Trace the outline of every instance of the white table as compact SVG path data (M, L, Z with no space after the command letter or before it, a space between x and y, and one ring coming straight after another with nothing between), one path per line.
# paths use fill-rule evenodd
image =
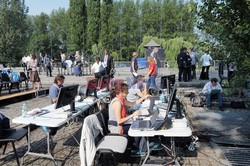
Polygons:
M176 158L175 141L175 137L190 137L192 134L191 128L188 125L187 120L184 116L182 119L173 119L172 122L173 122L172 127L166 130L157 130L159 131L152 130L148 131L144 130L137 130L129 128L128 135L132 137L146 137L147 143L147 154L142 164L143 165L145 164L150 155L149 141L149 137L159 136L170 137L171 145L171 146L170 150L165 146L164 145L165 150L168 150L172 152L171 153L172 161L165 164L167 165L171 163L175 162Z
M57 165L56 161L55 160L50 151L50 136L49 132L46 132L47 138L47 154L46 154L31 152L31 138L30 125L44 126L51 127L59 127L65 125L69 121L74 119L85 111L92 107L95 104L109 95L109 92L98 91L97 95L98 99L96 100L91 99L93 98L87 98L85 99L81 102L75 102L75 108L77 112L72 114L70 117L66 118L53 118L56 117L56 114L64 113L65 111L70 109L70 105L57 109L55 109L55 104L49 105L41 109L45 109L49 110L49 113L39 116L35 116L37 115L24 117L21 116L13 119L12 121L13 123L22 124L28 125L28 149L24 156L22 158L22 165L23 163L24 157L27 155L31 155L43 157L52 159L55 165ZM79 99L79 96L75 98Z

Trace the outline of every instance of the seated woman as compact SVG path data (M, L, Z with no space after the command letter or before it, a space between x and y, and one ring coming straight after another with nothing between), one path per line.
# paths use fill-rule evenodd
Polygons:
M133 106L138 104L149 97L149 95L146 95L137 100L133 102L129 102L126 98L128 94L128 88L127 84L123 83L116 85L115 89L111 90L110 96L112 100L109 106L109 116L108 127L111 133L115 133L128 135L128 131L130 127L130 125L125 123L133 117L139 115L140 111L136 111L132 114L127 116L126 106ZM135 151L135 155L142 156L146 155L144 150L143 152L143 147L141 146L139 150ZM144 145L140 142L140 138L135 138L135 145L138 149L139 148L139 144Z
M144 80L144 76L140 75L139 74L136 78L136 84L133 85L129 90L129 92L126 98L129 102L134 102L139 99L147 95L147 89L146 84ZM127 108L129 112L132 111L132 112L138 110L139 110L139 109L141 105L142 104L137 104L137 105L130 107Z

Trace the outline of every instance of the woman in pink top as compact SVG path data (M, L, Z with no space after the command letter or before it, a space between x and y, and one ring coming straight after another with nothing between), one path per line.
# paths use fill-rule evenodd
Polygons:
M39 90L39 86L40 80L37 70L37 65L38 65L36 57L34 53L33 53L29 56L31 56L31 60L29 62L29 67L31 68L30 77L30 82L32 82L32 86L35 91L36 89Z

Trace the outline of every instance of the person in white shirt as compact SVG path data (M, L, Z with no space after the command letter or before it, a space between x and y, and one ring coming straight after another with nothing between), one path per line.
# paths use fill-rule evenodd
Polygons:
M191 59L191 70L192 74L191 72L191 77L192 79L196 79L196 64L198 61L197 53L195 53L193 49L192 47L190 55Z
M96 61L93 65L91 69L92 69L92 73L94 73L95 77L95 78L99 80L105 73L105 69L102 62L100 61L100 57L98 57L97 56Z
M209 80L209 68L211 64L212 58L208 53L206 53L201 57L200 61L202 64L202 69L201 73L200 78L201 79ZM206 73L205 71L206 68Z
M219 103L219 107L220 111L223 111L222 104L222 88L220 84L218 82L217 78L212 78L210 82L206 83L202 91L206 96L206 104L208 109L212 108L211 107L211 101L212 99L217 98Z

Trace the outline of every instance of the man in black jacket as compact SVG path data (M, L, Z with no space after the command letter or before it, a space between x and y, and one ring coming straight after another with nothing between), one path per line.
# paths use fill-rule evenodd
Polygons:
M185 80L186 78L186 74L184 73L187 73L183 70L185 70L186 54L187 49L184 47L180 49L180 52L177 57L177 62L179 70L179 74L178 79L180 83L182 80L182 74L183 76L184 81L187 81Z
M113 58L110 54L108 49L106 47L104 51L105 54L102 61L103 61L103 65L105 69L106 73L106 75L109 75L110 77L110 73L111 69L115 68L114 67Z

